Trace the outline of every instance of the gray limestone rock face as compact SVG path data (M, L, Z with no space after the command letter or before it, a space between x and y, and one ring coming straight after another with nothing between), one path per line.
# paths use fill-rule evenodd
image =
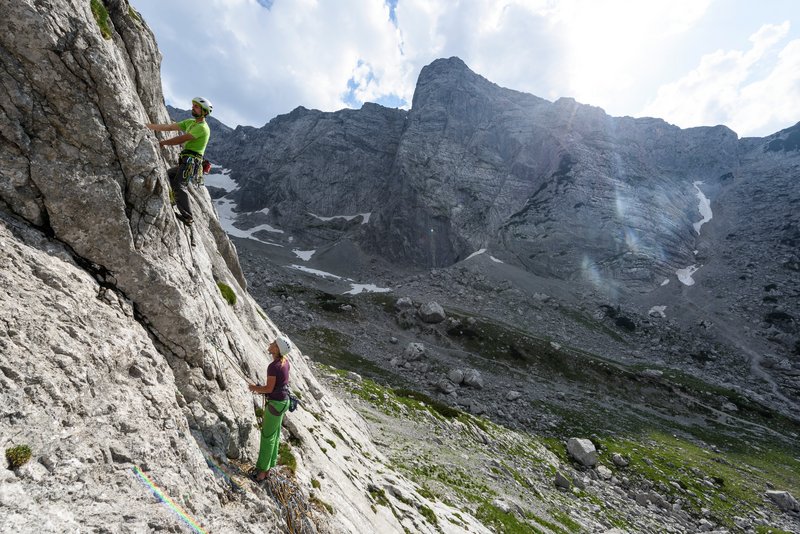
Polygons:
M554 102L499 87L471 71L459 58L439 59L422 69L409 113L366 104L362 110L325 113L301 108L276 118L260 129L240 127L211 141L214 155L241 177L240 207L246 211L277 207L282 214L282 224L315 240L325 239L318 221L311 225L298 214L309 210L324 216L371 212L369 224L339 229L328 238L349 234L364 248L391 259L422 266L446 266L464 259L479 248L511 251L529 272L567 279L590 268L616 276L636 287L652 286L659 273L690 264L695 246L696 181L706 181L711 187L738 167L739 144L735 133L723 127L682 130L658 119L609 118L602 110L564 98ZM636 239L638 245L621 254L620 235ZM659 206L659 218L649 216L654 206Z
M555 483L556 487L563 489L568 489L573 485L569 478L564 475L561 471L557 471L554 483Z
M598 454L593 443L589 439L581 438L570 438L567 443L567 450L571 457L586 467L593 467L597 462Z
M793 495L786 491L767 490L766 494L772 501L776 503L781 510L785 512L800 512L800 505Z
M474 369L468 369L464 371L463 385L479 389L483 388L484 384L483 379L481 374L478 370Z
M612 478L613 474L609 468L605 466L601 465L595 465L595 469L599 477L604 480L609 480Z
M457 388L456 384L455 384L446 378L441 378L436 384L437 390L445 394L450 394L454 392Z
M395 307L399 310L405 310L413 308L414 305L412 300L408 297L402 297L396 300Z
M463 383L465 374L463 369L453 369L449 371L447 376L450 382L457 385L461 385Z
M419 316L425 323L436 324L440 323L446 319L446 314L441 305L436 302L429 302L419 307L418 312Z
M408 361L415 361L425 357L426 351L424 344L416 342L413 342L408 344L404 352L405 359Z
M629 464L629 460L628 460L620 454L615 452L612 456L612 462L618 467L627 467Z
M68 248L13 217L0 213L0 321L4 326L1 338L0 379L2 405L16 416L0 423L0 432L11 439L10 445L28 444L33 459L4 483L4 510L0 514L4 530L25 532L42 517L47 517L55 530L102 530L108 526L109 514L125 515L128 529L147 529L147 518L167 524L171 522L168 512L154 505L148 485L137 482L136 469L157 482L165 493L177 496L185 492L192 493L192 509L203 512L203 523L210 528L237 528L244 532L255 532L247 520L251 513L271 512L268 504L246 511L239 520L228 517L216 505L226 489L206 466L206 457L236 442L237 448L251 444L252 433L240 434L239 428L251 427L245 409L250 397L239 387L228 392L232 402L241 404L242 413L223 413L227 421L194 400L194 413L208 423L187 416L192 408L182 393L181 377L144 326L135 321L131 302L102 287L92 275L77 264ZM214 384L199 373L191 377L213 397ZM214 436L201 448L192 437L194 432ZM66 496L79 479L84 490ZM213 433L205 426L213 421Z
M220 225L206 188L189 187L195 222L191 231L175 220L165 170L174 164L177 150L158 148L157 136L143 124L169 122L159 79L160 56L151 30L126 0L104 0L105 13L96 20L88 0L18 2L3 0L0 35L0 265L0 404L14 416L0 419L0 432L10 444L29 444L33 459L15 471L0 470L3 489L0 523L8 532L30 531L32 524L53 532L108 530L111 521L125 531L177 530L181 521L151 495L150 480L211 532L274 532L286 526L276 503L244 489L244 498L231 502L229 481L212 464L238 470L228 460L254 464L259 439L254 409L259 404L246 385L266 382L267 345L280 331L248 294L235 249ZM284 440L290 435L305 445L296 448L298 484L308 486L313 475L324 470L327 482L319 497L336 507L336 515L325 521L334 532L357 532L364 523L381 532L436 531L414 509L398 517L385 509L376 511L360 490L368 481L383 484L390 475L379 475L385 462L368 435L363 419L319 385L301 351L292 351L291 385L303 397L303 407L285 418ZM312 411L337 424L346 438L332 459L311 445ZM411 483L398 474L392 485L424 503ZM339 455L359 456L358 465L347 466ZM238 297L233 303L222 296L223 284ZM474 519L461 515L477 531L486 531ZM388 121L405 114L376 112ZM451 514L449 507L430 504L440 513Z

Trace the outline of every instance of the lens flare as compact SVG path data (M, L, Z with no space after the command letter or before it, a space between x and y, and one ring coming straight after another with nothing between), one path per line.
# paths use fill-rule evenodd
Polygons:
M625 242L628 248L633 251L638 252L640 247L639 246L639 239L637 235L633 229L629 228L625 228L624 232L625 236L624 235Z
M191 528L196 532L200 534L206 534L206 531L201 528L191 517L164 492L156 486L152 480L140 470L138 466L134 466L132 469L135 474L139 479L143 483L150 488L153 493L158 500L166 504L181 519Z

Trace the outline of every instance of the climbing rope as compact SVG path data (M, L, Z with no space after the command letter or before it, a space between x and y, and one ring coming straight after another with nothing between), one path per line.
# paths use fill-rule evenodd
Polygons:
M215 349L217 356L222 353L229 362L234 371L248 384L256 384L251 379L244 374L238 364L223 350L217 345L213 339L209 339L209 344ZM219 362L217 358L217 364L220 369Z
M208 341L215 350L217 356L216 358L217 368L221 370L218 356L221 352L229 362L231 366L245 382L245 383L255 385L255 383L244 374L239 367L236 362L212 340ZM267 396L261 393L261 417L257 417L258 426L261 427L263 423L263 415L266 409L266 400ZM233 406L232 402L228 396L229 403L233 409Z
M280 473L278 469L272 468L268 473L265 483L266 489L272 497L279 505L281 516L286 523L287 531L291 534L316 534L316 529L311 519L311 508L306 498L294 480ZM218 371L222 371L218 355L221 353L229 363L231 368L239 375L246 384L256 384L241 369L238 363L210 337L206 340L215 350L215 361ZM207 465L214 471L223 476L235 491L240 491L241 487L233 479L220 465L214 462L206 455ZM262 419L266 409L266 395L262 395ZM229 397L229 402L233 408L232 402ZM260 427L263 419L259 423Z
M313 509L294 479L279 468L269 469L267 478L260 482L252 482L257 486L265 490L278 504L280 517L286 524L286 531L290 534L318 534L311 517ZM252 480L252 475L258 470L254 467L248 470L249 465L237 462L228 463L220 459L214 460L208 451L204 451L204 456L209 467L226 481L236 493L244 493L244 480ZM242 482L237 481L237 477L242 477Z
M282 517L285 521L289 534L316 534L316 530L311 519L311 507L301 490L297 486L296 482L282 473L278 469L274 468L269 470L265 481L267 490L280 506Z

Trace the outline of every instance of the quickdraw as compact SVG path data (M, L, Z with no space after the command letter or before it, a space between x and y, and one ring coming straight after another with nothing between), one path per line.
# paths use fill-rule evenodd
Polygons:
M203 160L202 156L184 151L179 155L179 166L181 166L183 170L182 178L185 183L192 183L199 186L204 184Z

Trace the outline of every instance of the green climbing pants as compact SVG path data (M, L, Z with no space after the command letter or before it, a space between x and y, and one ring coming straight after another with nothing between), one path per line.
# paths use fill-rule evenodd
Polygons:
M284 401L271 400L267 402L281 415L273 415L268 408L264 411L258 460L256 466L259 471L266 471L275 466L277 462L279 447L281 423L284 415L287 410L289 402L288 399Z

